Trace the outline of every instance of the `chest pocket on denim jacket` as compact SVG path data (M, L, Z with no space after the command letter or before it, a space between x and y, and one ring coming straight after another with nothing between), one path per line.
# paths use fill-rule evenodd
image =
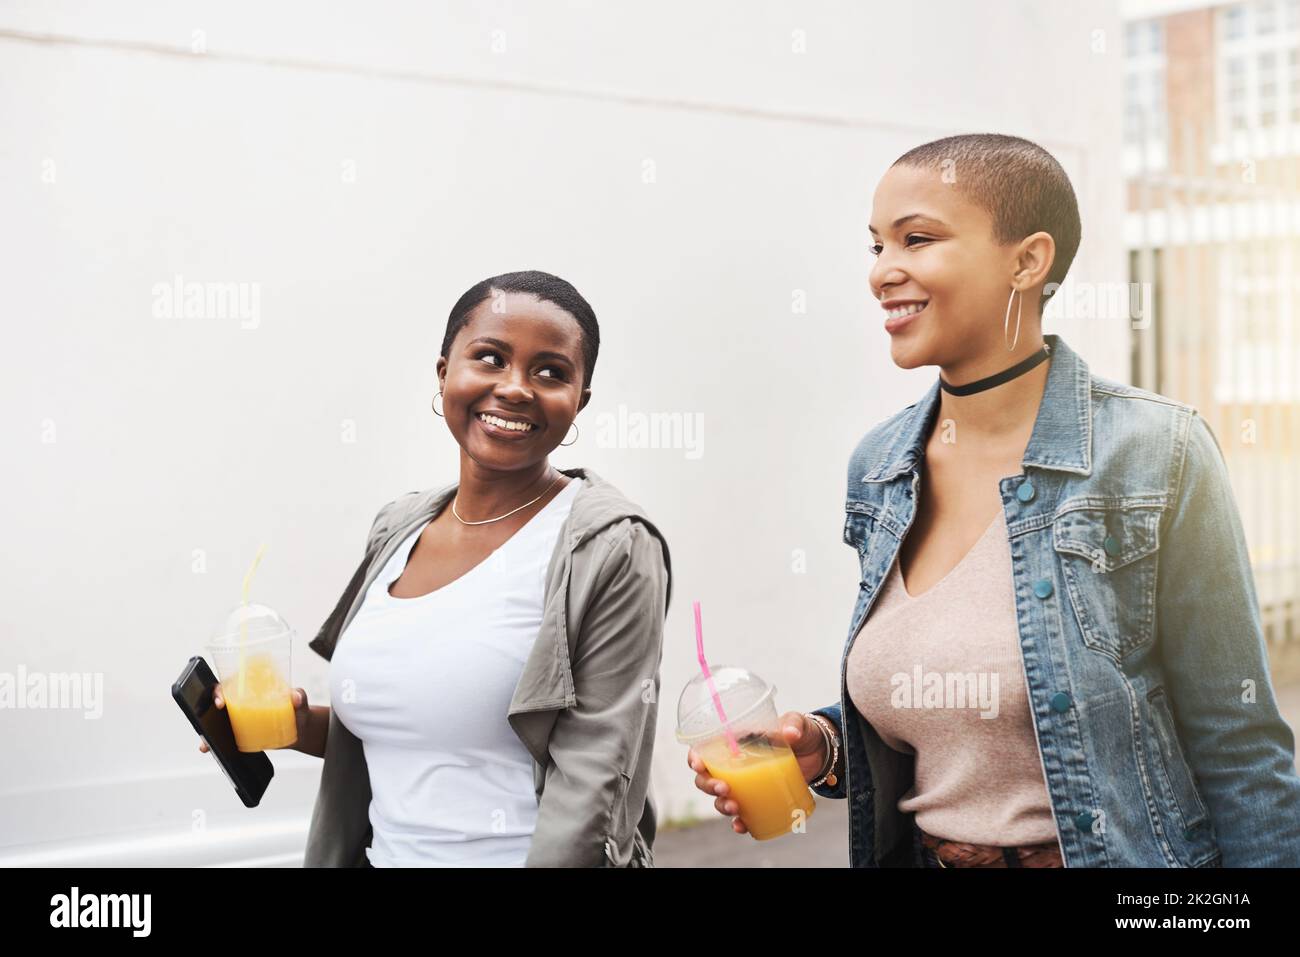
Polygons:
M864 510L870 508L856 503L850 503L846 508L846 519L843 535L844 543L856 547L859 557L862 582L865 582L868 565L868 559L872 538L879 526L873 511Z
M1158 506L1130 507L1087 507L1070 510L1058 516L1053 523L1053 542L1085 645L1095 650L1119 658L1153 641L1156 581L1161 510Z

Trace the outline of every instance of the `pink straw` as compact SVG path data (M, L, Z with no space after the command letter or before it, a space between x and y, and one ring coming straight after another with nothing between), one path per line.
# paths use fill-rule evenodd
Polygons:
M719 717L723 725L732 755L736 757L740 757L740 749L728 721L704 654L700 603L696 600L693 604L697 641L697 652L699 661L710 691Z

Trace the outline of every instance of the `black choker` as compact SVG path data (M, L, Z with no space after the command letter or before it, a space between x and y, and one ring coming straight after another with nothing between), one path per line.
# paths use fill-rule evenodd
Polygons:
M953 395L964 396L983 391L1011 380L1034 368L1050 356L1050 346L1045 342L1042 349L1004 371L964 385L951 385L944 381L942 375L939 376L939 384L943 390Z

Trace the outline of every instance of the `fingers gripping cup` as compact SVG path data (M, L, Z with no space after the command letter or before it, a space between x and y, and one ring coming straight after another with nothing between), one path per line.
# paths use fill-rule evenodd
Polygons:
M754 838L762 841L784 835L813 812L816 803L793 753L781 733L774 699L775 687L753 673L738 667L720 666L693 678L679 696L677 738L698 752L712 777L725 781L740 809L739 815Z
M227 616L216 636L207 646L221 683L221 690L239 751L255 752L292 746L297 740L297 727L291 687L291 650L293 631L277 612L265 605L244 603L238 606Z

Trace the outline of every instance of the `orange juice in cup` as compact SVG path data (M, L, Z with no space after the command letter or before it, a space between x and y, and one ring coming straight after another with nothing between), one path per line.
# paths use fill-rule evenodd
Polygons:
M792 752L781 733L774 699L775 687L743 668L719 666L708 675L698 675L686 686L679 700L677 738L699 753L711 776L728 783L730 797L740 806L739 817L756 840L767 840L787 833L813 813L815 800Z
M255 604L241 604L227 618L217 637L209 645L238 749L247 753L289 747L297 742L297 726L292 697L290 661L292 630L272 608Z

